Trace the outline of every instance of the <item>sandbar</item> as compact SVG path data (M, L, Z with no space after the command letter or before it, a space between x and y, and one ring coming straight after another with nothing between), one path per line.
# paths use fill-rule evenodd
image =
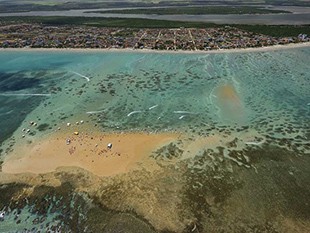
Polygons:
M110 134L98 133L80 133L76 135L66 132L56 132L42 139L38 139L30 143L19 143L14 146L14 150L7 155L2 166L2 172L15 174L22 173L33 173L38 174L52 172L61 167L77 167L82 168L98 176L112 176L123 173L126 173L136 169L143 169L154 170L158 168L155 160L150 156L156 149L177 139L179 135L174 133L160 133L156 134L142 133L114 133ZM112 148L108 150L107 146L111 142ZM67 139L71 139L68 145Z

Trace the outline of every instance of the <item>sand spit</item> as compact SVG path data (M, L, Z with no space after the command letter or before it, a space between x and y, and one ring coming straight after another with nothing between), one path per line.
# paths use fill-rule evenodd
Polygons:
M79 167L99 176L110 176L128 172L135 169L144 168L152 170L157 168L156 162L148 156L159 147L177 139L178 134L155 134L137 133L115 134L102 134L98 133L88 134L81 134L75 135L71 133L55 133L43 139L39 139L29 144L24 144L16 145L14 151L7 155L2 167L2 172L7 173L43 173L52 172L61 167ZM107 146L111 142L112 148L108 150Z

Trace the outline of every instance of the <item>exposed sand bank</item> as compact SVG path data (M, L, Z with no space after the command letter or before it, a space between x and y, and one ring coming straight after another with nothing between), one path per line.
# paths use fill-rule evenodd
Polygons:
M159 147L178 139L178 134L154 134L138 133L116 134L104 134L96 133L75 135L71 133L59 133L57 132L44 139L39 139L29 144L23 144L15 145L14 151L7 155L2 167L2 172L7 173L43 173L52 172L61 167L66 167L70 166L83 168L98 176L109 176L128 172L135 169L144 168L151 170L157 169L157 165L154 159L150 158L150 154ZM108 150L107 143L112 143L112 148ZM70 138L71 143L67 145L66 140Z

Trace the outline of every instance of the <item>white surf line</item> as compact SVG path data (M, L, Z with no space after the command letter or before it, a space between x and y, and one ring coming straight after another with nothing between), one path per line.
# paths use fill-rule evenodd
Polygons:
M51 94L38 94L34 93L30 94L23 94L19 93L21 94L15 93L1 93L0 96L51 96Z
M218 98L216 95L212 94L211 97L216 98Z
M150 107L149 106L148 110L151 110L157 107L158 107L158 105L154 105Z
M173 113L180 114L191 114L195 115L198 114L198 113L186 111L173 111Z
M251 142L245 142L246 145L257 145L258 146L264 143L266 141L257 142L253 142L249 141Z
M138 111L140 110L136 111L133 111L128 114L127 115L128 118L130 116L137 113L141 113L143 111Z
M183 115L178 118L181 119L182 119L186 116L184 115Z
M101 113L107 110L100 110L98 111L89 111L85 113L88 114L94 114Z
M195 223L194 226L191 231L192 232L194 232L195 231L197 227Z
M50 112L54 112L59 111L63 109L67 106L69 105L65 105L63 106L56 108L58 109L54 109Z
M74 71L69 71L72 73L84 78L89 82L90 80L90 78L82 74L78 73Z
M143 61L146 56L145 54L143 57L142 55L142 57L137 59L136 62L140 62Z
M247 168L250 168L251 166L244 163L228 155L229 154L224 152L224 158L228 159L234 162L240 166L243 166Z
M13 110L11 110L9 111L4 113L0 113L0 116L7 115L13 112Z
M258 142L254 141L249 141L243 142L247 145L252 145L259 146L266 142L266 138L263 138L263 140Z

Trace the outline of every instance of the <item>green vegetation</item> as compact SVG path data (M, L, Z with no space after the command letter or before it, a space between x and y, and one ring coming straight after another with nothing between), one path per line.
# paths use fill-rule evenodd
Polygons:
M184 22L178 21L156 20L149 19L129 18L113 18L91 17L75 17L53 16L43 16L45 17L38 16L30 17L0 17L0 22L28 23L40 23L48 25L74 25L78 26L85 25L83 26L105 27L115 27L138 28L173 28L186 27L197 28L214 27L215 24L202 23L198 22Z
M257 14L280 13L290 13L289 11L275 10L265 9L260 7L244 6L207 6L205 7L180 7L174 8L176 7L166 8L159 8L137 9L130 9L116 10L100 11L99 13L106 13L129 14L147 14L168 15L185 15L183 14L191 15L214 14Z
M246 31L250 31L254 33L258 33L271 36L278 37L285 37L296 36L300 34L305 34L310 35L310 25L230 25L239 28Z
M0 2L0 13L20 12L37 11L58 11L76 9L88 9L109 8L113 8L122 7L120 8L129 7L148 7L153 6L153 4L143 3L118 2L104 2L106 1L100 2L75 2L69 1L67 2L48 2L48 4L43 2L5 2L4 4Z
M263 3L264 4L273 5L290 6L310 6L310 2L306 0L264 0Z
M131 18L113 18L91 17L65 17L59 16L43 17L39 16L37 17L0 17L0 22L3 23L41 23L47 25L51 25L55 26L60 25L88 26L101 27L109 27L132 28L178 28L182 27L187 28L199 28L222 27L227 25L221 25L208 23L198 22L187 22L175 21L159 20ZM261 34L278 37L292 36L296 36L301 33L310 35L310 25L297 25L299 26L291 25L228 25L230 26L242 29L248 31Z

